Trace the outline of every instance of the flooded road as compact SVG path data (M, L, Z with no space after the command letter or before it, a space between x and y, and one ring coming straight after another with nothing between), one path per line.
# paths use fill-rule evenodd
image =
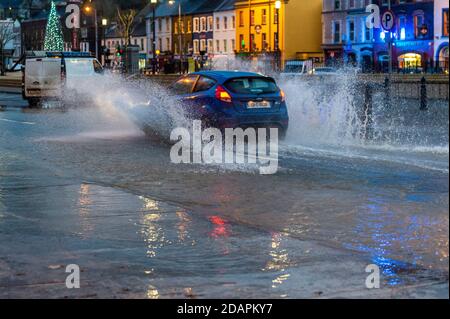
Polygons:
M448 298L449 183L448 176L448 104L435 102L427 113L401 112L401 117L378 113L377 139L370 143L357 141L353 124L348 135L344 122L352 122L347 111L341 119L342 109L329 108L323 100L320 108L310 108L311 99L291 102L291 127L286 140L280 145L278 174L262 177L256 168L249 165L175 165L170 162L170 147L147 137L116 101L133 101L119 92L110 94L103 106L62 111L58 110L27 111L17 108L0 113L0 297L163 298L335 298L343 297L394 298ZM68 290L65 286L67 264L78 264L81 269L81 288ZM381 289L366 289L366 266L374 263L381 268ZM294 89L286 85L287 94Z

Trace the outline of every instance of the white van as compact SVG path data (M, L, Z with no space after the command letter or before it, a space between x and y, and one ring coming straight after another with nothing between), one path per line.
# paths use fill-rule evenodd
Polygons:
M60 99L65 89L76 89L77 84L87 78L98 76L103 73L103 69L98 60L93 57L88 53L72 52L37 52L27 53L25 60L25 65L22 69L23 74L22 89L22 94L24 99L28 100L31 107L37 106L42 100L49 99Z

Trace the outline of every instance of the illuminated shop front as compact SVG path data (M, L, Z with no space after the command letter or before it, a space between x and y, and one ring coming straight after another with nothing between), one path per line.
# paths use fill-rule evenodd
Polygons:
M399 69L417 69L422 67L422 57L420 54L414 53L405 53L407 54L400 55L398 58L398 65Z

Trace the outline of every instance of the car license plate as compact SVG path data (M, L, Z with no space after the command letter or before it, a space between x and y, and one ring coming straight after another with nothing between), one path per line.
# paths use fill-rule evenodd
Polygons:
M268 108L272 107L271 106L271 103L268 101L256 101L258 102L253 101L249 101L247 105L247 108L250 109Z

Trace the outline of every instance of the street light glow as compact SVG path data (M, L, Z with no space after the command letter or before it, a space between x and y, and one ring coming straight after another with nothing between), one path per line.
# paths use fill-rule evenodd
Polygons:
M105 18L102 19L102 24L103 26L107 26L108 22L109 21Z
M278 0L275 2L275 7L276 9L280 9L281 7L281 2L282 1Z

